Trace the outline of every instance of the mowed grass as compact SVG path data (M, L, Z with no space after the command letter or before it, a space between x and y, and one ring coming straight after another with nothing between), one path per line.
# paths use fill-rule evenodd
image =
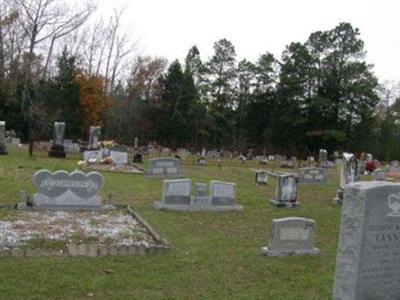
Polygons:
M106 183L102 193L106 203L108 193L112 192L116 203L131 205L137 211L165 238L172 244L170 253L147 256L102 257L94 258L72 257L51 257L29 258L0 257L0 299L271 299L275 300L330 299L333 282L340 217L340 208L332 204L338 182L337 170L329 170L329 184L318 186L300 186L299 200L303 205L296 210L270 208L267 201L274 196L276 180L272 177L268 186L255 186L253 172L245 165L241 167L184 167L183 172L193 183L214 180L237 182L237 202L245 207L243 212L214 213L210 212L192 213L154 211L151 203L160 198L162 179L135 175L103 173ZM271 219L289 216L312 218L317 222L315 244L321 251L320 256L289 257L271 258L260 255L261 247L266 246ZM18 190L26 190L31 196L34 192L31 182L32 174L43 167L52 171L62 169L72 171L78 167L76 161L45 158L31 159L25 151L11 151L8 155L0 157L0 204L18 203Z

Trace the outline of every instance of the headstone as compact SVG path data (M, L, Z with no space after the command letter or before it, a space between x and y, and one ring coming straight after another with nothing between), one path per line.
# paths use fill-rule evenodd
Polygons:
M138 143L139 139L140 138L136 137L134 139L134 148L137 149L138 149Z
M373 155L371 153L367 153L366 156L366 160L368 161L372 161L373 159Z
M207 196L207 184L201 183L196 183L195 186L195 196Z
M38 191L38 193L33 196L33 205L41 208L52 209L74 209L97 208L101 207L102 201L101 197L98 195L104 183L104 178L99 172L91 172L87 174L77 170L71 173L62 170L53 173L47 170L40 170L33 175L33 184Z
M315 255L319 254L319 250L314 247L315 225L315 220L296 217L287 217L289 218L273 219L269 237L269 242L268 246L262 248L262 254L269 256L280 256L303 255Z
M143 163L143 155L141 153L137 153L134 155L133 162L136 163Z
M336 192L336 195L334 199L334 203L337 204L342 204L344 199L343 196L344 196L343 191L344 188L347 184L355 182L357 178L356 176L357 168L357 161L355 157L352 153L348 153L344 152L342 156L343 156L341 161L340 172L340 184L339 188Z
M65 158L66 154L64 150L64 141L65 127L65 123L63 122L55 122L54 125L53 140L53 144L51 149L48 154L49 154L49 157Z
M6 135L5 137L6 129L6 125L5 121L0 121L0 155L4 155L8 153L6 145Z
M232 183L216 181L211 181L209 190L211 195L207 196L207 185L202 183L196 183L194 196L190 195L191 188L189 179L176 179L174 180L164 180L163 187L162 200L154 202L153 207L158 210L193 211L216 211L220 212L227 211L239 211L243 210L243 206L235 204L236 185Z
M152 159L149 159L149 164L148 175L153 176L164 176L166 177L171 176L175 177L181 175L180 167L180 163L179 159L173 158L156 158Z
M299 184L307 185L308 184L322 184L326 183L327 179L326 177L326 173L325 169L321 168L300 168L298 177L299 179Z
M100 149L99 143L101 134L101 127L99 126L91 126L90 128L89 137L88 150L96 150Z
M197 163L198 165L203 166L207 165L207 159L206 161L205 157L200 157L199 159L198 157Z
M400 283L399 278L400 274L399 261L400 237L400 184L380 181L368 181L366 182L357 182L346 186L341 219L340 232L336 262L336 268L332 300L339 300L396 300L400 299Z
M256 171L255 176L256 185L267 185L268 183L268 173L265 171Z
M385 174L383 170L381 169L376 169L372 174L373 180L379 181L383 181L386 180Z
M318 160L320 168L321 167L326 167L326 162L328 158L328 155L327 150L323 149L320 149L319 151L319 155Z
M235 203L236 185L235 183L224 182L220 181L219 181L214 180L210 181L210 191L213 205L232 205Z
M114 163L117 165L121 165L128 164L128 152L118 151L111 150L110 153L110 157L113 163Z
M289 208L296 207L300 204L297 200L298 186L298 178L293 175L283 174L277 176L278 180L276 188L275 198L269 201L275 206L278 207L285 207Z
M355 174L356 178L356 182L357 181L361 180L361 177L364 175L365 171L365 165L363 160L357 159L357 163L356 176Z
M308 167L312 167L314 166L315 158L312 156L308 156L307 159L307 165Z
M168 204L179 204L188 205L190 204L191 184L190 179L176 179L172 180L164 180L163 183L162 202Z
M96 162L100 162L103 157L103 151L101 150L86 150L88 151L84 151L84 161L93 163Z
M16 137L11 137L11 144L14 145L20 145L21 143L21 139Z

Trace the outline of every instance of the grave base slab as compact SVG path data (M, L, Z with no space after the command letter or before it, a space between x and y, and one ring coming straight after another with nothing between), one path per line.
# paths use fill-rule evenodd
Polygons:
M277 250L272 250L267 247L262 247L262 254L266 256L293 256L312 255L319 255L320 251L318 250L320 249L314 248L311 250L293 250L289 251Z
M160 201L156 201L153 205L153 208L157 210L179 211L211 211L216 212L237 211L243 211L243 206L237 204L231 205L194 205L172 204L167 204Z
M287 202L277 201L273 199L271 199L270 202L271 206L279 208L298 208L300 206L300 202Z

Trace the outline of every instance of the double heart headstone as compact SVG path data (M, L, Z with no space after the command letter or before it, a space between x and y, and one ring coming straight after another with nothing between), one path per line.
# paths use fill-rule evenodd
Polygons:
M40 170L33 175L33 184L39 192L34 196L33 203L35 206L47 208L82 208L101 207L101 199L98 194L104 183L104 178L99 172L91 172L87 174L77 170L71 173L64 171L58 171L54 173L47 170Z

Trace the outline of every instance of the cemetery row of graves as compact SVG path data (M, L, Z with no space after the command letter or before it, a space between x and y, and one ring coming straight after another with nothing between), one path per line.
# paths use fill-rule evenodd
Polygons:
M47 153L48 159L42 157L32 158L14 151L16 147L6 143L4 122L0 122L1 167L6 168L7 156L18 155L22 158L18 163L25 177L30 177L32 188L16 180L12 188L18 190L18 203L3 201L0 219L0 263L6 268L22 262L21 268L33 268L41 258L51 265L50 257L57 257L78 270L85 264L92 264L96 270L106 265L121 268L107 273L120 273L112 281L131 282L141 276L147 279L146 283L139 280L129 287L110 288L98 275L87 274L82 270L83 282L92 286L95 295L128 298L138 296L145 298L244 298L265 299L266 295L275 299L400 299L398 285L400 249L400 184L396 182L400 168L396 161L384 168L368 153L363 161L351 153L344 153L335 162L329 161L327 150L321 149L317 161L310 157L307 161L288 160L277 155L257 157L249 165L247 157L239 156L240 167L224 165L220 157L217 165L208 165L209 155L201 152L193 165L183 165L184 155L143 158L145 153L138 151L131 158L126 147L117 145L105 148L100 141L101 127L91 127L88 145L77 160L68 160L64 141L65 123L55 122L54 135ZM87 286L78 283L71 295L84 298ZM26 291L4 290L10 297L24 296ZM133 271L120 266L128 261L139 268ZM50 296L39 290L41 297ZM10 277L17 279L19 275L15 274ZM151 292L143 286L151 286Z

